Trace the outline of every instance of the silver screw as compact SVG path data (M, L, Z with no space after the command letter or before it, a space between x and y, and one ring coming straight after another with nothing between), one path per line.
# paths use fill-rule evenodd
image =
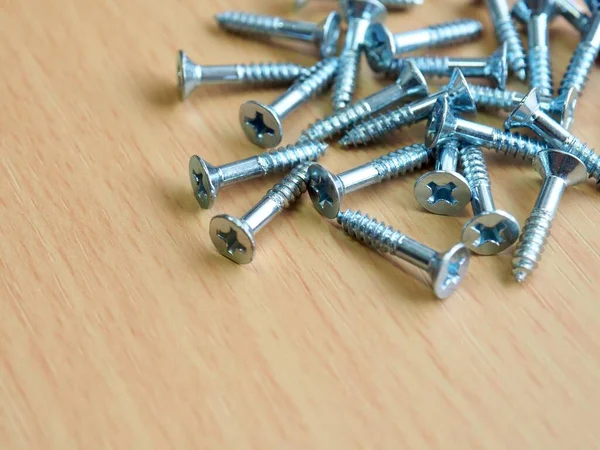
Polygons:
M474 98L478 108L483 108L501 110L507 112L511 112L522 100L526 95L519 92L507 90L502 90L485 86L469 84L469 88ZM570 88L564 93L549 101L544 99L541 103L542 108L546 111L567 130L572 126L574 119L574 112L578 98L577 92L574 88Z
M405 9L409 7L418 6L423 5L424 0L380 0L380 4L381 3L389 9ZM305 6L310 0L294 0L294 7L298 9Z
M315 209L322 215L330 219L336 218L339 212L343 197L348 194L368 186L382 182L415 170L428 163L432 156L432 151L421 144L415 144L397 150L377 158L367 163L335 175L319 164L312 164L308 170L310 181L308 191Z
M462 232L462 240L472 252L482 255L494 255L500 253L514 244L520 236L520 226L516 219L507 212L496 209L491 190L491 185L487 167L482 151L476 146L461 147L460 156L464 175L468 182L472 193L471 203L474 215L465 225Z
M532 160L538 152L547 148L546 144L516 133L505 132L486 125L470 121L457 117L450 109L447 98L441 96L435 104L428 122L425 143L429 148L434 148L448 140L457 139L473 145L477 145L503 153L521 157L527 160Z
M331 12L322 22L318 23L299 21L291 21L278 17L255 14L244 12L230 11L216 14L216 20L223 29L239 33L269 37L278 37L314 43L323 58L335 56L337 49L337 45L340 34L341 15L337 12Z
M526 76L526 65L525 54L520 37L512 21L506 0L487 0L488 7L495 30L496 37L499 43L507 45L508 55L508 62L513 73L521 80L525 80Z
M340 56L340 62L338 71L336 75L333 91L333 105L335 110L345 109L351 101L355 90L361 55L360 49L363 44L367 28L371 23L384 20L387 13L386 7L376 0L348 0L343 3L343 9L348 21L348 26L344 48Z
M279 172L285 172L302 162L316 160L323 155L328 145L320 142L304 141L299 143L223 165L219 166L213 166L197 155L191 157L189 163L189 176L195 198L203 209L211 209L221 188L229 185Z
M301 139L319 140L327 140L340 133L358 121L370 116L375 113L395 105L408 98L421 97L428 95L428 86L422 74L414 64L408 63L404 68L395 83L363 99L316 122L303 132Z
M412 125L427 118L431 112L436 101L441 96L448 95L448 98L454 109L466 112L475 112L475 103L465 79L460 71L456 70L450 80L449 84L442 90L425 98L376 116L358 124L343 137L339 142L345 148L364 145L377 140L385 135L403 127Z
M282 95L269 105L254 101L249 101L241 105L239 113L239 120L243 130L250 141L263 148L271 148L276 146L281 142L283 135L282 119L299 106L325 90L331 83L338 67L338 59L333 57L321 61L311 68L311 73L302 81L294 84Z
M549 144L574 155L584 163L590 175L600 182L600 156L592 149L571 134L542 110L538 96L537 89L532 89L505 121L505 128L508 129L518 127L527 127L531 129Z
M387 253L396 256L425 271L430 275L435 295L442 300L449 297L458 287L467 273L470 260L469 250L461 242L445 253L440 253L410 238L399 231L358 211L347 210L337 216L337 221L348 235L382 253Z
M383 73L387 76L396 76L401 69L403 64L409 61L414 63L421 71L426 76L449 77L455 69L459 69L465 77L487 78L493 82L501 89L505 88L508 75L507 55L506 51L507 47L504 45L494 52L487 58L462 58L429 56L393 59L392 62ZM375 71L379 70L375 67L371 67Z
M600 13L596 12L593 17L593 19L571 59L560 85L559 94L565 94L569 88L574 88L581 94L587 82L589 73L600 50Z
M554 0L554 5L557 12L582 34L586 32L590 22L590 17L573 2L570 0ZM525 25L528 23L531 17L531 12L525 0L519 0L513 7L511 13L514 19Z
M531 17L528 23L528 39L529 43L528 54L528 62L529 84L531 88L537 87L543 97L553 97L553 86L552 71L549 44L549 34L548 27L552 6L552 0L533 0L530 2L531 8Z
M514 276L517 282L523 282L533 271L538 266L544 247L549 236L552 224L558 210L559 203L566 188L584 182L587 178L587 173L584 164L577 158L569 153L553 150L539 152L534 164L536 169L545 180L533 210L525 224L522 235L517 245L512 262Z
M423 208L435 214L448 215L458 214L471 201L471 190L467 181L457 170L459 157L459 140L448 140L437 149L435 169L421 176L414 185L415 198Z
M460 19L401 33L392 34L386 26L380 23L371 24L367 31L364 45L365 53L371 67L378 67L382 70L390 65L395 57L407 52L419 49L451 45L474 40L480 36L483 29L482 23L476 20L466 19Z
M310 162L304 162L298 166L266 193L262 200L258 203L239 219L226 214L218 215L211 219L209 231L212 242L222 255L239 264L247 264L252 261L255 249L255 239L254 235L277 215L296 201L306 191L308 182L307 173Z
M296 64L282 63L242 64L209 66L197 64L190 60L182 49L178 53L177 71L179 96L182 101L189 96L194 89L203 84L226 84L230 83L245 84L261 84L277 86L282 85L291 85L300 75L308 73L308 69Z

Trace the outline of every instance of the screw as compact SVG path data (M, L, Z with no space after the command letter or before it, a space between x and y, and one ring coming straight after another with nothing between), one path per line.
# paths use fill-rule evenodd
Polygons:
M363 43L368 26L372 23L384 20L387 13L386 7L376 0L348 0L342 3L343 9L348 21L348 26L344 48L340 56L340 63L335 79L332 101L335 110L344 109L352 100L353 95L356 88L356 80L358 73L360 61L360 50Z
M446 77L451 75L455 69L460 69L465 77L477 77L488 78L493 82L501 89L505 89L508 73L506 45L503 45L494 52L487 58L462 58L431 56L404 58L393 59L391 64L383 73L387 76L396 76L404 63L409 61L415 63L425 76L429 76ZM377 67L372 67L373 71L377 71Z
M534 163L536 169L544 179L543 185L531 214L525 224L522 235L517 245L512 262L514 276L517 282L523 282L526 278L538 265L554 219L558 210L559 203L566 188L584 182L587 178L587 172L584 164L575 156L565 152L554 150L547 150L539 153Z
M527 59L528 64L529 84L531 88L537 87L544 97L553 97L553 87L552 72L549 45L549 35L548 28L549 18L554 0L530 0L531 12L531 17L528 23L528 37L529 45Z
M502 90L485 86L469 84L469 88L474 98L478 108L496 109L511 112L522 100L526 95L519 92L507 90ZM545 110L566 129L570 129L574 120L574 112L578 98L577 92L574 88L570 88L565 93L560 95L549 101L546 99L541 102L541 106Z
M380 3L385 6L389 9L405 9L409 7L422 5L425 0L380 0ZM305 6L310 0L294 0L294 7L298 9Z
M440 91L425 98L374 117L358 124L338 142L344 147L364 145L377 140L383 136L405 126L409 126L426 119L431 112L436 101L440 96L447 95L454 109L466 112L475 112L475 103L465 79L460 71L456 70L453 74L448 85Z
M559 94L563 94L570 88L574 88L581 94L587 82L589 73L600 50L600 13L596 12L590 25L588 30L583 37L572 57L560 85Z
M451 215L459 213L471 201L471 191L467 180L457 172L459 153L459 140L447 140L437 151L435 170L421 176L414 185L414 191L415 197L421 206L432 213L444 215Z
M319 164L312 164L308 170L310 180L308 188L309 195L316 210L322 215L330 219L335 219L340 211L340 206L345 195L371 185L385 181L414 170L429 162L433 152L421 144L415 144L397 150L377 158L367 163L335 175Z
M496 36L499 43L507 45L508 54L507 55L509 64L513 73L521 80L525 80L526 76L526 65L525 54L521 40L512 20L506 0L487 0L487 4L494 27Z
M382 253L388 253L398 257L429 273L435 295L442 300L448 297L457 289L467 272L470 260L470 254L467 248L461 242L445 253L440 253L414 240L391 227L358 211L347 210L337 216L337 221L348 235Z
M590 22L590 17L574 3L569 0L554 0L554 5L557 12L562 16L575 28L582 34L586 32ZM531 17L531 12L525 0L519 0L513 7L511 13L513 18L523 24L528 24Z
M464 175L468 182L472 193L471 203L474 215L465 225L462 232L462 240L472 252L482 255L494 255L500 253L514 244L520 236L520 226L516 219L507 212L496 209L491 190L491 185L487 167L482 151L476 146L461 147L460 156Z
M532 160L538 152L547 148L545 143L514 133L507 132L482 124L465 120L456 116L450 109L447 98L440 96L434 107L428 122L425 143L431 149L449 140L458 139L473 145L477 145L515 156L520 156L524 159Z
M407 52L423 48L451 45L474 40L481 35L483 28L482 23L476 20L462 19L396 34L392 34L389 29L380 23L371 24L367 31L364 46L366 56L370 66L383 70L390 65L395 57Z
M508 129L518 127L527 127L531 129L550 145L572 154L581 159L587 168L589 174L600 182L600 156L555 121L541 109L537 89L533 88L525 97L514 111L509 116L505 122L505 128Z
M255 240L254 235L277 215L296 201L306 191L308 181L307 172L310 162L304 162L299 165L278 183L271 188L261 200L242 217L238 218L225 214L215 216L211 219L209 231L212 242L222 255L239 264L247 264L252 261L255 249Z
M244 12L229 11L215 15L220 27L226 30L246 34L269 37L273 36L313 43L319 50L323 58L335 56L340 33L341 15L337 12L332 12L320 23L315 23L300 21L291 21L278 17L255 14Z
M239 119L243 130L250 141L263 148L271 148L276 146L281 142L283 135L282 119L299 106L325 90L331 83L338 67L338 58L332 57L321 61L311 68L311 73L304 80L293 85L270 105L266 105L255 101L249 101L241 105L239 113Z
M303 74L307 74L308 69L296 64L282 63L242 64L210 66L194 64L182 49L178 54L177 72L179 97L182 101L189 96L193 90L202 84L223 84L227 83L283 85L290 84Z
M367 97L344 109L337 111L312 125L302 133L302 139L309 139L318 141L330 139L358 121L363 119L377 112L399 103L407 98L422 97L428 94L428 86L422 74L415 65L409 62L404 68L395 83Z
M317 159L327 150L327 144L319 142L305 141L299 143L223 165L219 166L212 165L196 155L191 157L189 163L189 173L191 185L196 199L203 209L210 209L213 205L219 192L222 187L255 178L266 176L273 173L288 171L300 163Z

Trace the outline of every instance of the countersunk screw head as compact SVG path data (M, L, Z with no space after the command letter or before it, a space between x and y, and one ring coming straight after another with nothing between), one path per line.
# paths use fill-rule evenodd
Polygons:
M570 130L572 124L573 126L575 110L579 96L579 92L575 87L571 87L567 91L553 99L549 106L549 112L554 119L559 122L561 126L567 130Z
M507 46L505 42L504 44L495 51L490 56L488 63L488 69L490 74L493 78L498 88L504 90L506 87L506 83L508 76Z
M453 172L442 170L437 170L426 173L417 180L414 187L414 193L417 200L421 206L427 210L436 214L447 215L451 215L459 213L471 201L471 191L467 180L457 172Z
M210 237L214 245L221 254L231 260L239 264L247 264L251 262L253 258L255 250L255 242L252 230L245 222L235 217L223 213L212 218L209 229Z
M429 94L429 90L427 82L423 74L413 62L409 62L404 64L395 83L405 91L409 95L414 98L419 98L427 96Z
M376 0L342 0L340 3L342 13L347 22L351 18L363 19L372 22L380 22L384 20L387 14L387 9L383 4Z
M460 243L453 247L442 256L436 270L432 275L433 285L433 290L438 298L444 299L450 296L457 288L462 281L468 270L470 259L470 254L468 249L464 244Z
M453 131L452 123L454 120L454 115L450 110L447 96L445 95L437 99L427 123L427 129L425 139L425 144L428 148L432 148L436 147L445 141Z
M564 180L569 187L584 182L588 179L588 173L585 164L578 158L570 153L558 150L548 150L539 152L534 163L534 168L544 179L550 176L558 177Z
M242 128L247 137L255 144L264 148L271 148L275 147L281 142L283 134L283 127L282 122L278 114L270 106L254 101L248 101L240 106L239 119Z
M178 91L180 100L186 99L190 94L201 82L201 71L200 67L191 61L187 55L183 50L179 50L178 54L177 65Z
M507 130L514 128L526 127L531 123L533 115L538 111L541 106L537 88L533 88L523 98L514 110L509 115L504 124L504 128Z
M494 255L499 253L510 247L518 240L520 233L520 226L516 219L511 215L506 212L499 210L483 212L469 220L465 225L462 232L462 242L473 252L482 255Z
M216 172L216 168L195 154L189 161L189 172L190 182L197 201L203 209L210 209L213 205L220 187L215 178Z
M322 22L318 24L319 35L321 36L320 43L320 53L323 58L334 56L337 52L337 46L341 31L341 15L337 12L333 11Z
M329 219L335 219L340 211L340 207L343 194L343 186L338 176L332 173L319 164L312 164L308 169L309 184L308 189L309 195L315 208L320 214Z
M374 72L379 73L384 71L391 66L392 62L395 58L396 48L395 40L393 35L387 27L380 23L374 23L369 26L366 33L364 44L365 53L369 66Z
M459 69L455 69L452 74L448 84L445 89L449 104L455 110L463 112L476 112L476 101L470 89L467 81L463 74Z

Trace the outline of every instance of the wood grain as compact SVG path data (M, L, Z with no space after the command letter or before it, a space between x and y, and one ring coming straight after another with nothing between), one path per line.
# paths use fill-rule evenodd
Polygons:
M203 88L183 104L176 100L174 64L177 48L186 49L194 60L209 64L274 60L313 64L316 58L301 47L243 39L218 31L211 16L235 8L316 21L328 11L327 1L317 1L297 15L289 0L146 1L0 0L1 121L0 147L0 449L202 448L313 449L389 448L600 449L598 418L600 400L599 201L592 182L567 191L540 268L525 286L517 286L510 277L511 251L494 258L475 258L462 290L442 304L433 298L425 276L402 263L370 252L315 213L306 197L258 234L255 263L241 268L215 253L207 234L210 217L218 213L244 214L276 180L277 176L224 189L212 211L199 211L188 186L187 160L195 152L217 165L257 153L237 125L238 106L247 99L270 101L282 90L214 86ZM418 173L347 196L346 206L366 211L441 251L455 243L469 214L454 218L432 216L419 209L411 190ZM427 1L425 7L389 15L389 27L398 31L457 17L474 17L487 24L483 41L439 52L457 55L486 55L496 46L485 9L463 1ZM488 154L496 203L524 223L542 183L528 164ZM376 148L347 152L333 147L322 163L335 171L350 168L402 145L422 140L423 127L417 126ZM600 88L600 70L595 70L578 108L574 133L592 145L599 141L597 94ZM554 73L559 81L579 36L560 19L551 26ZM305 106L286 122L286 142L293 142L302 128L330 110L327 96ZM362 69L359 97L384 85ZM482 115L478 118L498 125L500 120Z

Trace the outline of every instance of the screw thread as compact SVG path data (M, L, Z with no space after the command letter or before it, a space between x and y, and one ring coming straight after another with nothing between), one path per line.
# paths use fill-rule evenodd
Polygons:
M324 154L328 146L321 142L314 142L309 140L286 146L277 150L270 152L264 152L258 156L258 163L261 167L264 175L279 172L283 172L291 169L295 166L303 162L316 160Z
M430 41L429 46L438 46L450 43L455 44L472 41L481 35L483 28L483 24L477 20L467 19L461 19L455 21L429 26L428 29L430 36Z
M348 131L345 135L339 142L342 147L347 148L355 146L366 145L371 142L375 141L397 129L411 125L425 118L427 114L420 115L416 115L409 106L403 106L372 118L355 126L352 130Z
M308 69L300 65L288 63L260 63L256 64L241 64L237 66L239 75L241 81L252 84L267 83L287 83L296 81L300 76L308 74Z
M433 156L433 150L428 148L422 144L414 144L394 151L373 160L371 163L374 166L378 173L380 181L388 180L395 177L406 174L420 168L431 160Z
M449 58L445 57L433 57L423 56L421 57L414 57L402 59L395 59L392 63L392 68L387 72L389 77L390 74L399 75L399 74L404 62L413 62L424 75L435 76L445 76L450 73L449 64Z
M600 49L599 47L588 42L581 42L574 53L570 61L567 69L561 82L559 90L559 95L564 94L569 88L574 87L578 92L582 92L588 80L588 77Z
M528 62L530 82L530 87L538 89L540 96L552 98L553 96L553 82L549 48L545 46L539 46L537 47L529 48L528 55Z
M512 262L513 272L518 282L522 281L537 267L542 255L546 241L550 233L553 219L553 215L546 211L539 209L534 209L531 215L526 222L521 236L517 245Z
M337 217L337 221L348 235L380 252L393 254L397 252L402 242L406 237L405 235L382 222L378 222L376 219L370 218L367 214L363 214L359 211L346 210L345 212L340 212Z
M469 185L473 189L479 186L490 186L490 180L487 166L482 152L478 146L467 146L460 149L460 159L461 161L463 174Z
M228 11L215 15L216 19L220 27L226 30L239 33L248 33L268 36L279 29L282 23L282 19L275 17L244 12L232 11Z
M517 133L505 132L496 129L493 134L491 142L487 144L498 153L503 153L515 157L519 156L524 160L533 160L540 151L547 149L547 145L540 141L535 140Z
M360 60L360 52L352 49L345 49L340 56L338 71L336 75L332 99L333 99L333 105L335 110L340 110L345 108L351 103L356 86Z
M360 101L355 104L334 113L314 123L302 133L303 138L307 138L312 140L319 141L327 140L340 133L361 119L370 114L371 109L365 101Z
M573 136L571 138L568 142L567 141L561 149L572 154L581 160L585 165L590 176L596 179L599 185L600 183L600 156L596 152L581 141Z
M518 74L522 73L524 79L524 73L527 67L525 53L521 39L511 19L506 17L506 20L496 20L495 24L495 31L498 42L507 44L507 60L509 65L514 73Z
M285 177L268 191L265 197L274 201L277 203L279 208L282 209L288 208L292 204L306 192L308 183L308 174L307 170L311 163L309 162L304 162L297 166Z
M499 109L510 113L515 107L518 102L516 100L517 92L508 90L502 90L495 88L484 86L469 84L469 88L478 107Z
M322 60L309 69L310 73L304 77L301 81L296 82L290 89L297 89L303 93L305 99L309 99L323 92L331 83L338 67L339 60L336 56Z

